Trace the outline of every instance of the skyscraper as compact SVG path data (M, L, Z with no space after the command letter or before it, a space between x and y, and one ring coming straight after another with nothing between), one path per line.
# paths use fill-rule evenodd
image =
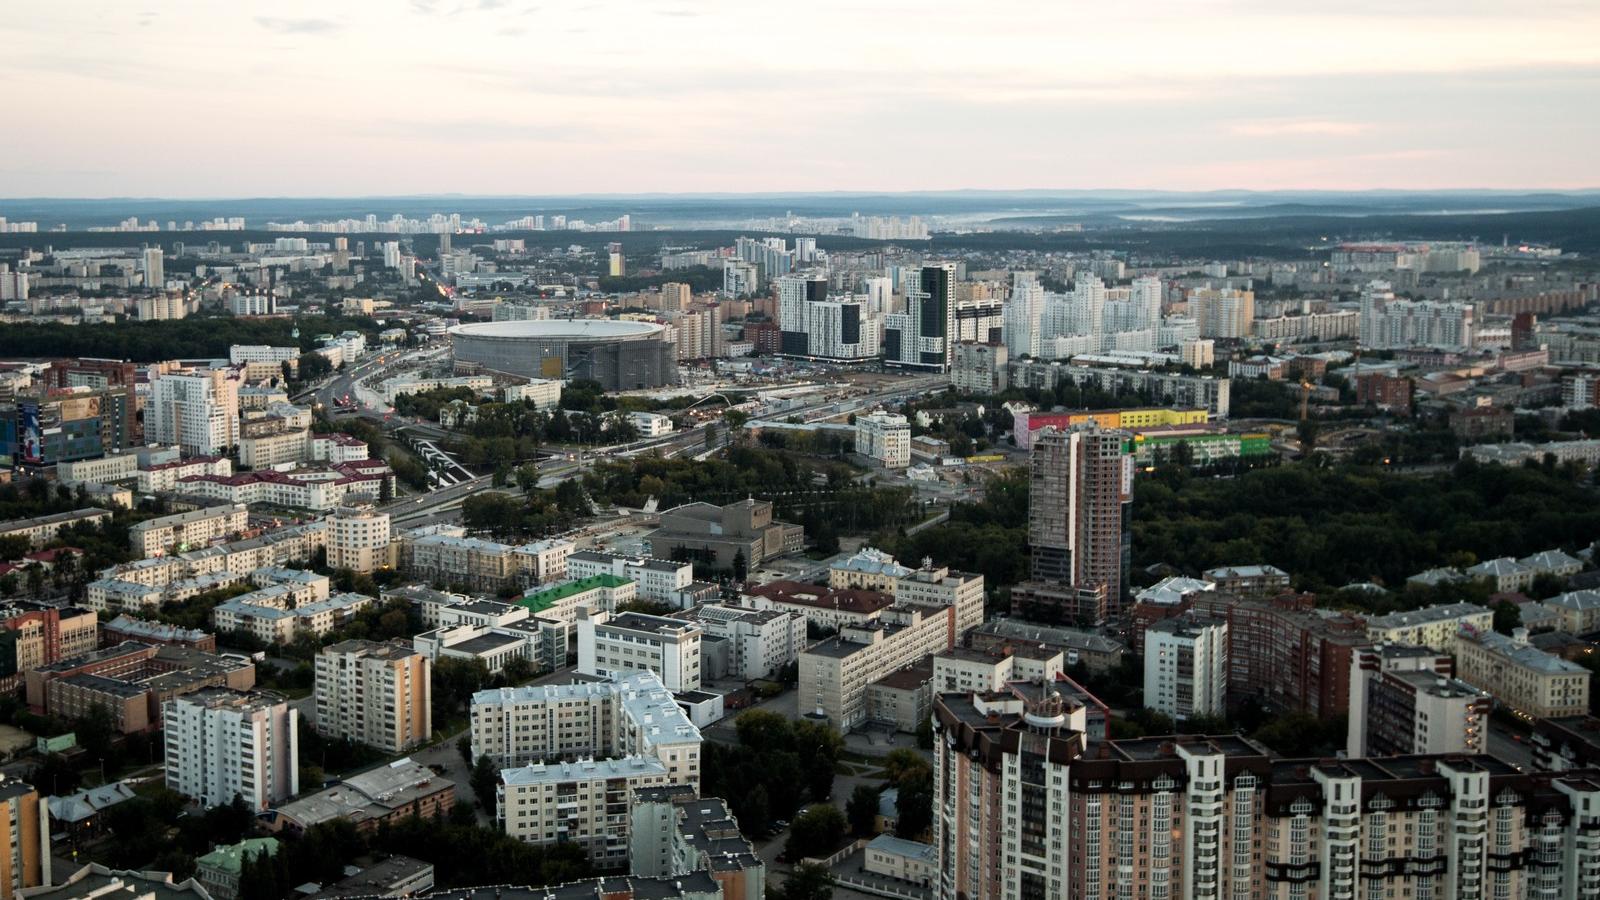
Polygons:
M1037 580L1091 587L1104 584L1110 599L1108 612L1115 614L1125 589L1128 542L1127 506L1131 493L1131 456L1125 452L1122 432L1103 430L1093 423L1064 431L1049 427L1036 435L1030 457L1029 543L1032 549L1032 577Z
M906 313L887 316L883 338L885 364L889 366L947 372L952 364L955 326L955 302L956 266L952 263L926 265L912 273L906 285Z
M144 249L143 256L144 286L149 289L159 290L165 287L164 268L164 253L158 246Z
M1049 684L1013 682L1000 692L939 694L933 701L935 900L1258 898L1264 900L1355 898L1586 898L1596 896L1594 829L1600 825L1600 793L1593 768L1553 776L1528 772L1492 756L1415 755L1389 759L1278 759L1240 735L1147 737L1086 743L1086 711Z
M821 275L801 273L783 275L776 278L778 297L778 319L782 352L786 355L804 357L810 354L806 323L808 318L806 304L826 301L828 293L828 279Z
M1004 339L1010 358L1039 357L1041 330L1041 317L1044 299L1044 292L1035 272L1015 272L1013 276L1013 290L1004 312Z
M151 442L179 445L186 455L213 455L227 452L238 443L240 437L238 403L238 392L241 382L239 370L231 369L200 369L161 374L152 381L145 420L145 435Z

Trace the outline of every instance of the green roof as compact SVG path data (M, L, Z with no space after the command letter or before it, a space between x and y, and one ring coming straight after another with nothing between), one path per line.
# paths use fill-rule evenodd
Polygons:
M275 856L279 846L278 840L270 837L245 839L236 844L219 846L195 861L198 868L210 868L237 875L241 870L244 856L256 857L264 852L269 856Z
M630 582L630 579L608 574L602 574L561 584L535 592L526 593L516 604L527 608L534 613L542 612L564 599L598 588L607 588L614 589Z

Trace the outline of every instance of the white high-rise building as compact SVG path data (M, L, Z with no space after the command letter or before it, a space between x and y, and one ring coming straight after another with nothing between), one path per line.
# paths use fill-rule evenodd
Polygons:
M1228 660L1227 643L1228 626L1224 620L1185 614L1153 624L1145 633L1144 660L1144 702L1148 708L1180 720L1201 716L1222 715L1225 709Z
M154 290L163 289L165 285L164 268L164 255L162 249L157 248L147 248L143 251L142 264L145 287Z
M297 711L283 698L273 694L210 688L167 700L163 709L166 760L165 779L168 787L209 807L230 804L237 795L253 810L259 812L298 793Z
M315 667L315 713L317 732L325 737L347 739L371 746L388 753L401 753L431 738L431 658L403 645L362 640L348 640L328 646L318 654Z
M623 675L643 671L655 672L667 690L677 693L698 690L701 685L701 646L703 631L697 623L679 619L628 612L614 615L579 608L577 622L578 650L578 673L586 675Z
M386 268L396 269L401 267L401 253L399 241L388 241L383 243L383 261Z
M1474 304L1426 300L1420 301L1397 299L1386 282L1375 281L1368 284L1362 292L1360 312L1360 343L1365 347L1376 349L1395 349L1422 347L1446 350L1468 350L1473 348L1476 336Z
M1231 289L1215 289L1207 287L1193 291L1189 297L1189 313L1197 321L1200 337L1228 339L1243 339L1251 336L1254 318L1254 291Z
M910 465L910 447L911 431L909 423L904 415L879 411L857 417L856 424L856 452L886 468L904 468Z
M892 311L893 301L893 282L891 278L879 276L862 279L861 286L865 293L867 312L874 317L884 315Z
M238 391L242 380L239 371L231 369L196 369L158 375L150 384L150 396L145 415L145 432L148 442L166 445L178 445L186 455L226 455L240 441Z
M1041 321L1044 303L1044 292L1035 272L1015 272L1013 276L1013 290L1004 312L1004 340L1010 358L1019 358L1023 356L1038 357L1040 353Z
M367 574L390 565L389 548L392 539L390 518L388 514L369 509L342 508L331 518L327 551L327 564L335 569L344 568L360 574Z

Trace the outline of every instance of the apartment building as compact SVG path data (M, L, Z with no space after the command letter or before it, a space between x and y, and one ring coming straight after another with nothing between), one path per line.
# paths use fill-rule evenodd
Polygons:
M921 567L897 579L892 594L896 602L931 607L951 607L955 609L957 633L962 633L983 623L985 608L985 578L980 574L952 571L947 567L934 565L930 559L923 559Z
M627 862L631 811L634 792L671 784L666 767L654 757L634 755L610 759L582 759L570 762L534 763L523 767L502 769L496 791L496 819L507 835L534 844L574 843L586 850L592 864L602 868L615 868Z
M100 629L107 643L118 643L129 640L150 644L180 646L208 653L217 653L216 636L200 629L190 629L158 622L124 616L118 616L103 625ZM86 652L94 647L88 643L82 652Z
M31 784L0 774L0 900L17 900L25 890L50 884L52 868L49 811L46 801Z
M583 579L601 575L609 575L634 581L637 585L638 595L642 598L683 607L683 594L694 582L694 568L692 563L583 550L570 553L566 558L566 577L573 579Z
M1108 600L1107 615L1118 614L1126 588L1125 562L1131 537L1128 510L1132 487L1132 457L1124 450L1122 432L1107 431L1092 423L1067 430L1045 428L1034 442L1029 457L1029 544L1032 551L1031 573L1034 580L1088 587L1105 586Z
M877 621L841 627L838 635L827 639L799 654L799 703L802 713L825 717L836 727L845 731L865 721L868 713L865 697L868 686L891 672L956 645L955 610L950 607L939 609L898 603L885 609Z
M401 566L410 577L432 582L436 581L477 591L496 591L515 583L518 572L510 545L465 536L464 531L455 528L459 533L435 533L402 537Z
M575 549L575 544L569 540L556 538L543 540L515 547L513 551L523 584L534 585L561 581L572 577L568 571L568 561Z
M721 886L722 900L761 900L765 895L765 864L742 834L724 800L715 797L699 798L692 789L682 785L644 788L634 793L630 820L628 866L631 875L659 877L681 876L706 871Z
M1247 600L1216 591L1193 594L1187 601L1196 612L1227 621L1227 696L1230 707L1251 700L1271 709L1304 712L1323 718L1343 714L1349 707L1350 668L1356 651L1370 642L1362 618L1315 609L1311 597L1304 595L1286 595L1270 600Z
M321 649L315 663L315 725L320 736L361 742L389 754L403 753L431 739L431 659L401 644L349 639Z
M455 783L410 758L403 758L344 778L336 785L279 806L263 817L263 824L272 831L285 830L301 834L316 825L337 820L349 821L361 834L370 835L385 825L395 826L410 818L432 819L446 815L455 805Z
M75 607L57 607L26 600L12 600L0 603L0 646L10 652L0 652L0 688L14 689L22 684L23 673L41 666L80 656L94 650L98 645L97 616L92 611Z
M855 451L876 466L890 469L905 468L910 465L911 433L910 424L904 415L879 411L857 417L855 424Z
M637 582L611 575L597 575L585 579L565 582L524 594L515 604L527 609L537 620L560 624L559 634L550 631L544 651L554 667L564 665L569 655L576 652L578 637L578 617L582 610L610 613L637 597Z
M1454 646L1457 677L1468 684L1487 692L1501 704L1525 715L1541 718L1556 718L1588 713L1591 673L1583 666L1538 649L1528 644L1526 630L1519 628L1514 636L1508 637L1492 631L1478 631L1464 628L1457 636Z
M130 481L136 478L139 465L138 455L132 452L108 453L102 457L80 460L58 462L57 467L57 478L63 484L74 486L78 484L109 484Z
M228 476L233 474L232 459L226 456L206 455L189 456L158 461L139 450L136 455L142 458L135 475L137 489L142 493L160 493L177 491L180 479L201 475Z
M274 507L324 511L330 511L361 498L379 499L386 487L392 490L394 475L382 460L361 459L354 461L282 471L257 471L225 476L197 475L179 479L178 489L183 492L236 504L266 504Z
M1230 414L1230 379L1177 374L1114 366L1069 365L1045 360L1015 360L1010 365L1010 379L1013 387L1053 390L1060 384L1070 384L1079 387L1094 387L1113 394L1142 394L1150 396L1159 402L1180 408L1204 408L1213 417L1225 419Z
M90 507L25 519L17 519L0 522L0 537L18 537L28 539L32 547L39 547L56 539L64 527L86 525L99 526L111 520L113 514L106 509Z
M185 453L225 455L240 440L238 391L243 382L242 372L233 368L183 370L160 374L151 380L144 422L146 435L152 442L178 445Z
M298 793L298 764L297 711L277 694L210 689L171 699L164 705L166 786L208 807L228 804L238 795L257 813Z
M281 585L274 585L223 602L212 610L214 625L219 633L243 632L266 644L285 644L302 634L321 636L348 622L358 612L373 605L373 598L364 594L346 593L333 594L324 599L302 602L293 600L289 589Z
M1372 642L1412 645L1448 653L1454 645L1456 636L1464 626L1480 631L1493 631L1493 612L1476 604L1459 602L1425 607L1420 609L1369 618L1367 622L1368 637Z
M327 550L327 564L331 567L349 569L359 574L367 574L394 565L391 550L391 525L389 515L375 510L342 507L331 517Z
M1203 573L1202 579L1214 586L1214 590L1248 599L1270 599L1290 589L1291 581L1290 576L1282 570L1270 565L1219 566Z
M223 541L245 530L248 523L248 510L243 504L224 504L155 518L136 523L129 530L130 547L135 554L144 557L156 556L175 548L180 551L204 547L212 543Z
M1179 721L1198 716L1222 716L1226 710L1228 662L1228 626L1225 620L1187 613L1156 623L1146 630L1144 638L1144 705Z
M1351 671L1352 680L1346 749L1350 757L1377 757L1422 754L1477 754L1487 751L1488 719L1494 700L1480 690L1449 676L1452 660L1424 647L1385 644L1361 650Z
M1559 616L1561 629L1575 635L1583 635L1600 629L1600 590L1586 589L1568 592L1543 600L1543 605Z
M164 702L176 697L215 686L246 691L255 685L255 667L251 661L237 657L217 655L175 645L155 645L134 641L126 641L25 672L25 695L31 711L64 720L82 719L97 708L109 714L114 731L125 735L161 727Z
M677 693L698 690L701 683L701 640L703 632L696 622L630 612L615 614L579 609L577 619L578 641L578 673L586 675L617 675L638 671L648 671L656 674L668 690Z
M745 681L776 676L785 667L795 662L807 643L807 623L804 616L781 610L759 610L736 605L704 604L674 615L698 624L703 633L701 648L703 677L715 678L728 677Z
M832 588L864 590L878 592L892 597L898 580L911 573L911 569L898 563L889 553L870 547L864 547L842 561L837 561L830 565L828 585Z
M632 756L652 756L666 768L670 783L699 787L702 736L654 673L640 672L606 680L492 689L478 692L472 698L470 731L473 758L488 754L500 767L512 768L552 759L609 758Z
M1038 690L1009 697L949 694L935 699L934 845L938 850L937 898L1067 897L1100 900L1120 897L1383 898L1565 898L1592 897L1600 888L1600 851L1591 836L1600 823L1600 785L1594 771L1557 777L1529 774L1491 756L1427 755L1387 759L1277 760L1241 736L1155 737L1100 742L1090 751L1059 694Z
M863 626L875 621L894 603L893 595L867 590L827 587L794 581L778 580L759 585L747 585L741 598L741 603L754 609L792 612L821 627L837 630L850 625Z

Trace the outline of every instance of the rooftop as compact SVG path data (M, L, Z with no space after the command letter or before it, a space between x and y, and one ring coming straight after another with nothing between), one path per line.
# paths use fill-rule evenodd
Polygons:
M606 759L581 759L573 762L537 763L523 767L502 769L500 774L502 782L509 786L554 783L656 775L664 776L668 773L665 765L654 756L632 755Z
M1491 612L1484 607L1464 602L1436 605L1410 611L1393 613L1368 619L1369 629L1389 629L1411 627L1458 620Z
M886 834L880 834L867 844L867 849L915 859L931 864L936 860L936 849L933 845L909 840Z
M527 593L515 603L528 608L533 612L537 613L549 608L560 601L585 592L598 589L615 589L631 582L627 579L608 574L602 574L567 582L534 592Z

